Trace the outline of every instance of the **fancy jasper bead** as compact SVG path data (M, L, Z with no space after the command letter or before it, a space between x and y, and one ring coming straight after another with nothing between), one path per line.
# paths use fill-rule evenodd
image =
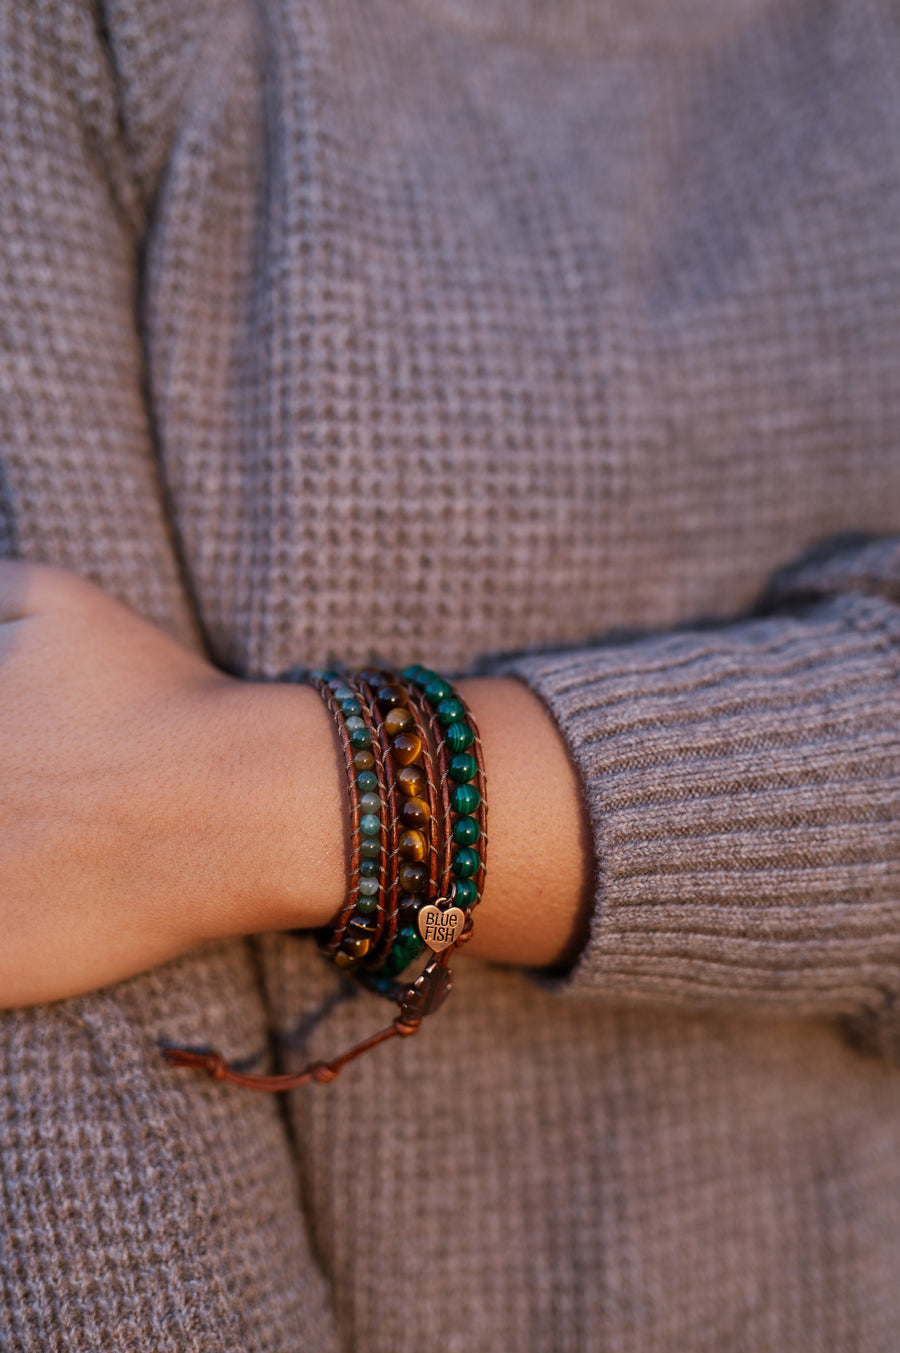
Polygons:
M375 837L380 834L381 826L380 817L374 814L369 813L362 816L359 821L359 829L363 836L370 837Z
M451 779L459 783L467 782L475 778L478 769L476 759L469 753L464 752L453 755L448 766L448 773Z
M412 798L419 798L425 794L427 787L427 780L422 767L411 765L404 767L397 772L396 783L405 795Z
M375 760L374 755L368 746L356 751L353 757L353 765L357 771L370 771L374 768Z
M399 815L405 827L419 829L426 827L431 817L431 811L428 803L425 799L410 798L401 805Z
M376 897L379 891L379 884L377 878L361 878L358 885L358 892L361 897Z
M359 750L366 749L370 746L372 739L372 735L369 729L364 726L362 727L349 730L350 743L354 748Z
M467 847L462 847L456 854L451 863L452 872L459 878L470 878L478 871L480 864L480 859L477 852Z
M397 763L403 766L407 766L418 760L422 752L422 744L420 738L414 733L401 732L393 738L390 745L392 759Z
M361 796L359 801L361 813L380 813L382 806L382 801L378 793L368 792Z
M379 859L381 855L381 845L377 835L364 835L359 843L359 852L362 859Z
M378 781L377 777L373 771L363 771L357 774L357 786L361 793L369 793L378 790Z
M372 896L362 895L358 897L356 904L356 910L362 915L372 915L377 911L378 903L377 894Z
M359 864L359 874L362 879L376 879L380 871L380 862L376 859L362 858Z
M445 731L444 737L451 752L456 753L463 752L474 743L474 733L470 725L464 722L451 724Z
M461 815L467 815L473 813L478 807L481 801L481 796L478 789L474 784L456 784L450 791L450 799L452 810Z
M480 825L475 818L467 816L458 818L453 827L452 834L455 843L462 846L472 846L477 842L481 834Z

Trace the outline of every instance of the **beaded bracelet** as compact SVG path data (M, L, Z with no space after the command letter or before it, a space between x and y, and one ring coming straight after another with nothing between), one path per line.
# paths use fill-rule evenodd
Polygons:
M296 1074L255 1075L238 1071L216 1052L164 1046L163 1054L171 1064L205 1070L212 1078L263 1091L288 1090L311 1081L330 1082L347 1063L390 1037L415 1035L426 1015L437 1010L452 988L452 975L446 963L452 949L466 942L472 933L471 914L483 891L487 840L485 778L482 748L475 722L462 697L435 672L415 664L398 676L378 667L356 673L316 672L308 675L335 719L347 773L350 816L350 860L348 896L333 925L318 938L324 953L368 988L397 1002L401 1011L392 1023L331 1062L317 1061ZM424 948L431 953L425 968L412 983L400 977Z

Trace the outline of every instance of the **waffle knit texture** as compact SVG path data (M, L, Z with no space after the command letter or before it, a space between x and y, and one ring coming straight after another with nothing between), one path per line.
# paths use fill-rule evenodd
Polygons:
M555 979L461 959L457 993L421 1037L380 1048L331 1085L263 1099L163 1067L157 1040L210 1044L257 1070L336 1053L385 1019L377 997L348 994L305 937L273 936L218 944L97 995L0 1016L0 1349L34 1353L91 1350L527 1353L896 1353L900 1316L900 421L900 26L887 0L33 0L0 2L0 550L76 569L233 673L255 679L337 657L515 674L541 695L572 751L595 841L595 907L589 943L571 972Z

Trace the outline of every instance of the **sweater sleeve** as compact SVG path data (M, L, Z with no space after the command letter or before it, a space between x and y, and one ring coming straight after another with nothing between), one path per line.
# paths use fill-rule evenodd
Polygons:
M900 537L842 540L776 575L759 610L732 623L679 629L567 652L521 656L502 665L541 696L562 730L582 780L595 851L595 905L589 942L565 983L575 992L593 990L611 1000L845 1018L864 1039L900 1056Z

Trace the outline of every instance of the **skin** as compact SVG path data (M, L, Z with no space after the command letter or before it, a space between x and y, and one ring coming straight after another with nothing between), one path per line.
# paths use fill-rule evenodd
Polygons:
M92 585L63 570L0 560L0 776L3 828L0 838L0 1007L26 1006L90 991L150 968L207 941L231 935L326 925L339 909L347 887L347 822L345 773L333 721L317 693L308 688L244 682L229 678ZM489 791L488 879L467 953L504 963L551 968L571 961L580 945L589 888L590 843L576 775L556 726L532 692L514 679L479 679L459 683L481 729Z

